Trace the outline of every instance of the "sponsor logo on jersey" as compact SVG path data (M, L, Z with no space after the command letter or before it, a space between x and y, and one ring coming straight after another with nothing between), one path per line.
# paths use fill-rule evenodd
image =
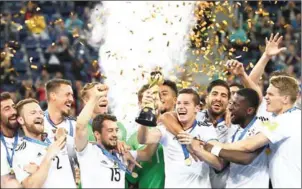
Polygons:
M109 165L108 164L105 160L102 160L101 163L105 165Z

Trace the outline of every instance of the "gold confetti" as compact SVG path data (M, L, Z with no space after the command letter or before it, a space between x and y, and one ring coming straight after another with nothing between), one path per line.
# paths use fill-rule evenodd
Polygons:
M34 69L38 69L37 65L31 65L31 68Z
M152 37L148 40L151 41L155 38L153 37Z
M243 49L244 52L247 52L248 51L248 47L244 46Z
M254 67L253 63L250 62L249 65L252 69Z
M167 44L167 48L169 46L170 42L168 40Z
M163 33L163 35L168 35L165 33Z
M131 34L135 34L134 33L131 29L130 32Z
M284 28L286 28L290 26L291 25L288 24L284 25Z
M151 53L151 50L148 50L148 53Z

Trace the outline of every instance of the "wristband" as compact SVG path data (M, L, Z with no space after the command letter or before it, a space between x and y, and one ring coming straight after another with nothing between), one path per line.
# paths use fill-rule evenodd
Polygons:
M219 157L219 154L222 148L219 146L213 146L212 151L211 149L211 154L215 155L215 156Z

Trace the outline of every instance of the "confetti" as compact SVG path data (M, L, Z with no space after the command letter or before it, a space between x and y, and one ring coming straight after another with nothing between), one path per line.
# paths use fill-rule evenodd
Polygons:
M30 63L32 63L33 57L30 57L29 59Z
M31 65L31 68L34 69L38 69L37 65Z
M248 52L248 47L244 46L243 49L244 52Z

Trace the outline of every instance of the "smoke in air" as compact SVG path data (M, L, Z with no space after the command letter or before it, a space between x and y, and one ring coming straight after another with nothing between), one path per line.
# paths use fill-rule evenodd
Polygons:
M135 125L135 119L139 111L138 106L137 93L141 86L147 83L147 79L152 69L158 66L162 67L162 71L165 78L169 78L171 72L176 65L184 64L186 60L186 50L188 49L189 41L188 35L194 21L194 14L193 14L195 2L167 1L139 1L135 2L123 1L103 1L101 5L96 6L93 11L91 16L92 32L90 41L95 44L100 44L99 55L99 63L106 78L104 82L110 86L109 96L111 109L117 117L119 121L123 122L127 129L131 130Z

